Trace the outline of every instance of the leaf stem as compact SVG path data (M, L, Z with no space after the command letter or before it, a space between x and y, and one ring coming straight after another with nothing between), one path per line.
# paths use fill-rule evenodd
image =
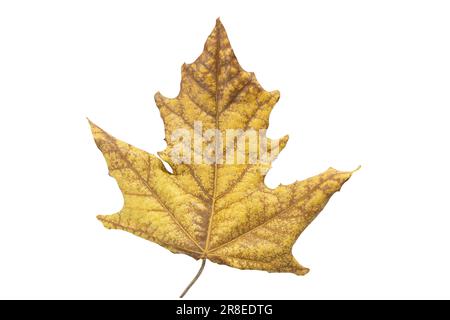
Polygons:
M185 295L194 284L200 276L201 275L204 268L205 267L206 259L202 259L202 263L200 268L196 275L185 289L180 296L180 298L183 298Z

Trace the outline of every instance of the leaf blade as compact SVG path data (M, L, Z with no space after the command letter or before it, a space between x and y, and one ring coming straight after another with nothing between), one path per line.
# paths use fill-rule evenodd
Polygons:
M167 149L157 154L173 168L173 174L168 172L159 158L114 138L91 122L94 139L105 157L111 174L117 181L124 195L124 207L119 213L98 217L107 228L121 229L157 243L175 253L184 253L196 259L206 259L240 269L254 269L272 272L289 272L299 275L307 274L308 269L299 264L292 254L292 247L302 232L320 212L334 193L350 178L352 172L340 172L332 168L314 177L270 190L263 182L272 162L287 144L288 135L274 141L266 137L270 113L280 97L279 91L265 91L258 82L254 74L243 69L236 58L223 25L217 20L216 25L206 41L203 52L193 63L182 65L182 77L179 95L174 98L166 98L159 92L155 94L155 101L164 123ZM209 130L214 130L223 138L233 129L236 141L244 141L245 148L241 149L236 144L226 145L216 148L208 156L212 158L212 163L204 161L209 141L201 140L197 149L195 137ZM174 161L172 154L179 142L172 137L180 128L195 140L189 142L189 163ZM260 149L256 161L250 163L251 153L250 149L256 145L260 148L261 139L265 141L270 155L267 159L260 159ZM221 156L220 152L233 155L230 162ZM252 139L248 132L258 131L257 141ZM238 162L239 157L246 159L244 164Z

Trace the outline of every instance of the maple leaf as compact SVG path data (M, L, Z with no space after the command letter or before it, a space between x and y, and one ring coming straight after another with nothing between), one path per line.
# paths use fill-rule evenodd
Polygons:
M237 61L224 28L219 19L205 44L203 53L191 64L183 64L180 94L175 98L167 98L156 92L155 100L164 122L167 148L157 156L148 153L115 138L91 122L91 127L96 144L103 154L108 165L110 175L116 179L124 197L124 206L118 213L111 215L99 215L98 218L106 228L124 230L156 243L175 253L182 253L203 261L200 270L183 294L187 291L203 270L206 259L240 269L254 269L272 272L288 272L300 275L306 274L308 269L299 264L292 254L292 247L299 236L323 208L329 199L350 177L353 172L341 172L331 168L320 174L305 180L271 189L263 183L271 162L287 143L288 136L275 140L266 139L267 143L272 154L269 161L258 160L246 163L219 161L219 147L212 150L213 161L175 161L171 155L177 147L172 135L182 127L194 136L199 134L196 124L200 122L203 130L213 129L225 135L227 130L240 129L244 132L251 130L260 130L264 139L270 113L279 98L279 91L267 92L261 87L253 74L243 70ZM191 143L188 150L193 152L187 160L198 157L206 147L206 141L201 141L200 149ZM248 158L251 144L246 139L246 147L240 150L233 146L231 150ZM172 167L173 173L167 172L160 157ZM228 144L223 150L230 151Z

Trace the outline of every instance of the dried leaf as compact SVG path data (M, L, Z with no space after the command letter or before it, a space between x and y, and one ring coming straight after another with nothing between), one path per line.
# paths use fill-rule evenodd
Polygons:
M216 26L206 41L203 52L193 64L183 64L180 94L175 98L166 98L158 92L154 98L164 121L167 149L158 155L172 167L173 173L168 172L159 158L115 138L91 122L91 126L95 141L107 161L110 175L116 179L124 196L123 210L115 214L97 216L106 228L124 230L156 243L175 253L184 253L196 259L204 259L241 269L254 269L272 272L288 272L300 275L306 274L308 269L299 264L291 253L292 247L298 237L323 208L329 199L351 177L351 172L341 172L331 168L312 178L271 189L264 185L264 177L270 167L270 163L285 146L289 136L273 141L264 137L268 126L270 113L279 98L279 91L267 92L261 87L253 74L243 70L236 59L223 25L217 20ZM225 136L231 129L240 130L233 141L237 141L244 136L247 140L244 149L216 142L208 154L208 141L190 141L184 153L186 161L177 161L173 156L181 145L173 136L182 129L194 138L211 129ZM264 140L271 154L268 161L259 160L249 161L253 144L245 133L252 130L260 132L259 143ZM221 153L234 152L233 161L225 161ZM237 160L241 156L246 159L244 164Z

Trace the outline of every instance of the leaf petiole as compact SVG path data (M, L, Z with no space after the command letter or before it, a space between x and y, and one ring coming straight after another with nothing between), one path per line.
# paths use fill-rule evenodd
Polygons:
M206 260L207 259L202 259L202 263L200 268L196 275L185 289L180 296L180 298L183 298L185 295L194 284L200 276L205 266Z

